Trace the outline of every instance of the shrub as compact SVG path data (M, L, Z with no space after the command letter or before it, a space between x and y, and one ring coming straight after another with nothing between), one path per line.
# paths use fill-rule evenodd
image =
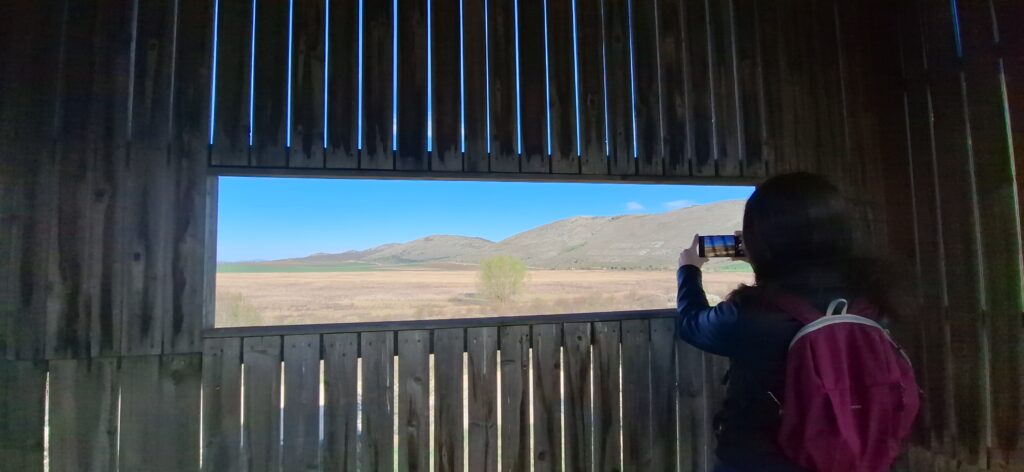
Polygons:
M478 275L479 289L482 295L487 299L499 305L504 305L513 299L524 287L528 271L524 262L512 256L499 255L488 258L481 261Z

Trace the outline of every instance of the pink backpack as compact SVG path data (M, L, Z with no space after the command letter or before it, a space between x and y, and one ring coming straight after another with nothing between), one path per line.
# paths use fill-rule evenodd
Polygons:
M806 325L794 337L789 346L784 395L776 400L780 403L782 424L777 438L783 452L800 467L813 471L828 472L886 472L899 454L919 409L919 392L910 361L886 330L869 317L877 318L877 310L870 304L858 300L851 306L843 299L833 300L824 316L806 301L795 297L781 296L774 304ZM833 314L839 305L844 305L841 313ZM847 307L860 315L847 313Z

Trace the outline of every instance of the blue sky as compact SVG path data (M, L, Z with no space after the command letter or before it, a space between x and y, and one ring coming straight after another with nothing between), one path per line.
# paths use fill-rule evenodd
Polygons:
M576 216L600 216L661 212L692 205L732 199L746 199L753 190L749 187L619 184L593 184L441 181L411 181L220 177L217 257L220 262L299 257L318 252L340 252L353 249L363 249L391 242L404 242L434 234L451 234L481 237L495 241L556 220Z

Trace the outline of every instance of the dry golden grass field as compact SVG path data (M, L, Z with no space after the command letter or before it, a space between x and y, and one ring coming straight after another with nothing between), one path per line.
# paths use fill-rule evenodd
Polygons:
M581 270L530 270L524 290L511 302L498 307L478 295L477 272L473 270L404 269L396 270L341 272L244 273L217 273L216 326L238 326L408 320L432 318L456 318L480 316L554 314L662 308L674 307L676 285L672 271ZM703 282L713 303L726 295L739 284L752 282L753 274L748 272L706 272Z

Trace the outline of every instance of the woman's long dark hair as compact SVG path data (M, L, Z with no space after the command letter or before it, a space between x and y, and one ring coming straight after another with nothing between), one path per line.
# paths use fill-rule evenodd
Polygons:
M754 269L756 286L740 288L733 296L762 296L771 291L783 291L810 297L818 293L840 291L851 297L865 297L877 306L889 317L896 315L881 266L871 257L867 256L858 241L859 229L848 204L836 187L823 177L808 173L791 173L770 178L758 187L746 203L743 224L744 247Z

